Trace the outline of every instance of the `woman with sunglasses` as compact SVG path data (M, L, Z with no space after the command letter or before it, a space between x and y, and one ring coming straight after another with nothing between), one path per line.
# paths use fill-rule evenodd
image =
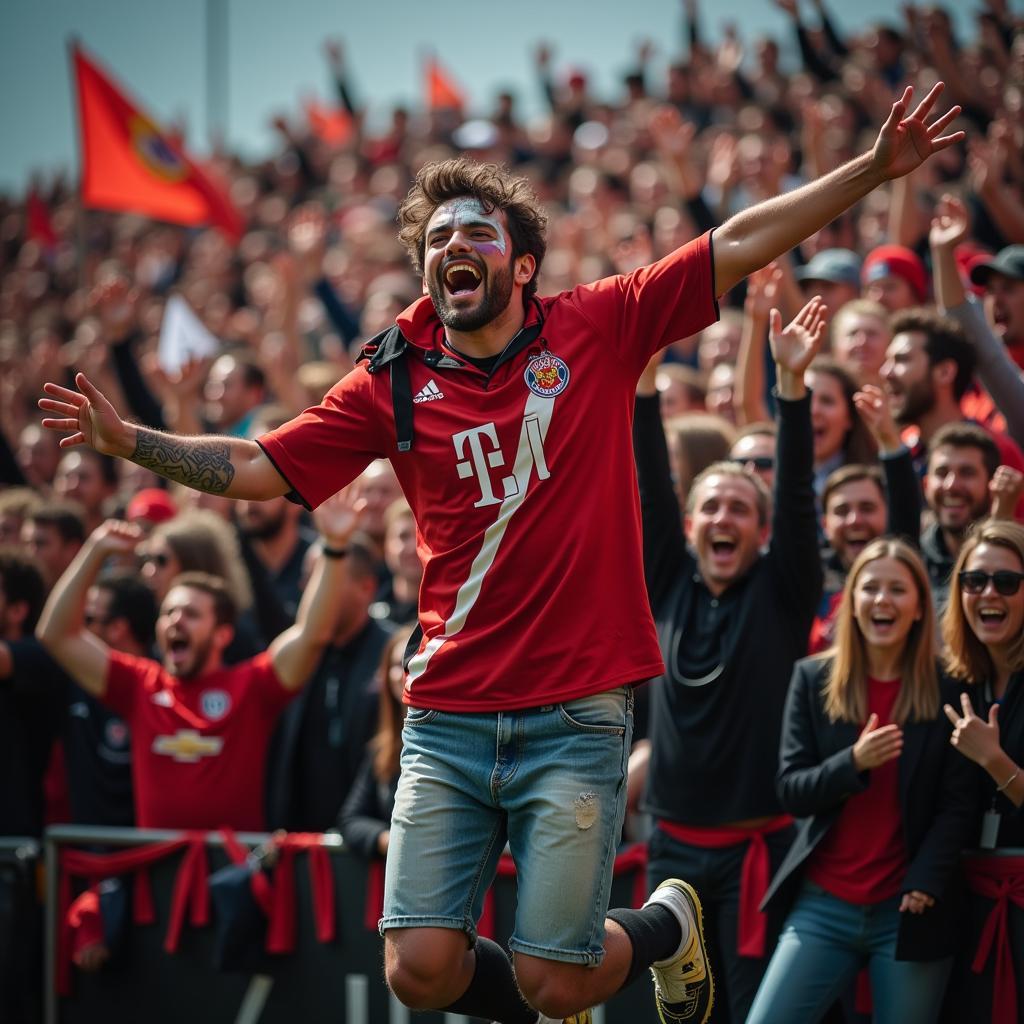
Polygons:
M1024 857L1008 855L1002 851L1024 848L1024 579L1024 525L990 518L978 525L963 544L951 581L950 599L942 623L947 672L968 684L968 692L943 709L954 727L951 742L958 752L979 766L983 816L978 845L983 851L965 860L969 892L969 914L962 945L963 969L956 972L948 1001L954 1020L982 1020L1017 1024L1024 990Z
M956 941L956 864L971 827L973 789L969 770L948 746L949 726L942 713L942 698L955 699L955 687L939 677L934 650L934 621L927 572L918 552L904 541L879 537L866 547L849 570L839 610L834 645L822 655L797 662L785 709L778 787L783 807L799 820L796 838L771 884L763 906L768 912L791 906L777 946L758 991L746 1024L814 1024L845 991L863 966L869 970L875 1022L929 1024L937 1019Z

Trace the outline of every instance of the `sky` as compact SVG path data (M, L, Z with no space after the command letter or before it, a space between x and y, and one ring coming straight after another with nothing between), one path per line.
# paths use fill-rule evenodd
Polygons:
M254 0L0 0L0 190L21 193L33 171L74 173L77 162L76 124L67 52L74 36L158 123L185 117L188 148L200 158L208 148L206 25L208 3L226 10L226 43L217 62L218 77L227 83L226 124L229 147L250 157L263 157L276 146L268 119L275 113L297 116L303 97L334 98L322 44L328 36L342 39L356 94L379 122L395 103L415 104L421 94L422 56L429 49L473 98L477 111L486 113L499 89L512 88L525 115L540 111L541 99L533 74L532 53L542 38L554 47L556 69L579 65L588 71L600 95L613 98L638 41L649 37L656 45L656 70L681 51L681 0L504 0ZM704 34L717 41L726 20L736 22L748 43L764 31L784 42L789 63L795 60L789 20L770 0L701 2ZM895 0L831 0L828 6L838 24L851 31L878 20L894 23ZM957 0L947 6L962 12L967 3Z

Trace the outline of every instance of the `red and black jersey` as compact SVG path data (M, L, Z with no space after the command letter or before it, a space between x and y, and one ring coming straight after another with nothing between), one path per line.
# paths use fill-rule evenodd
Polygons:
M417 520L419 550L424 566L418 613L424 637L409 666L406 701L416 706L456 711L508 710L566 701L662 673L662 665L644 582L631 430L636 381L654 352L701 329L717 317L710 236L706 234L652 265L530 303L525 328L543 320L538 340L485 373L451 350L429 299L421 299L400 316L413 398L415 442L410 452L398 453L389 375L358 367L331 389L322 402L259 440L265 452L303 501L314 507L348 483L374 458L390 457Z
M107 677L107 690L102 700L131 727L137 825L143 828L215 829L226 826L239 830L260 831L264 826L263 798L267 747L279 713L294 694L282 687L268 654L185 681L170 674L156 661L111 651Z

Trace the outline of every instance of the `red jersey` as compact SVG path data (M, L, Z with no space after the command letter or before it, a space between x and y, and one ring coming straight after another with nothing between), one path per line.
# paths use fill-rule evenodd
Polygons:
M185 681L170 674L156 661L111 651L107 677L107 690L103 699L131 728L133 755L132 759L137 825L144 828L214 829L226 826L239 830L258 831L264 828L263 798L267 747L279 713L294 694L282 687L268 654Z
M710 235L704 235L650 266L529 303L525 327L544 319L538 342L497 363L490 376L452 351L429 298L421 299L400 315L414 404L414 441L411 451L398 454L389 373L370 374L362 364L334 386L321 404L259 439L263 449L304 502L314 507L352 480L375 457L390 457L418 524L418 549L425 567L418 601L423 640L410 664L405 700L415 706L457 711L496 711L558 703L658 675L663 668L643 576L639 503L632 450L632 419L636 382L651 355L670 342L693 334L717 318Z

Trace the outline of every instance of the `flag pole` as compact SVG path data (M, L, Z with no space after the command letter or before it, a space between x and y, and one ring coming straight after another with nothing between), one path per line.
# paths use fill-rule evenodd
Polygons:
M206 62L205 85L206 129L209 146L214 153L218 152L222 143L226 144L228 129L228 0L206 0Z

